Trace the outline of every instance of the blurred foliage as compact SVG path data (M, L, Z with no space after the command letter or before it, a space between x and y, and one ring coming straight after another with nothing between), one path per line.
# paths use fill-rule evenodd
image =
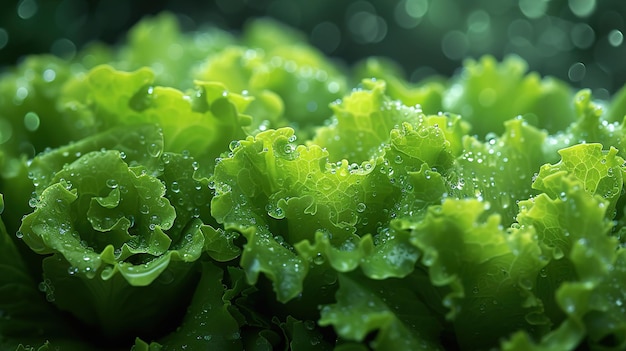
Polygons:
M80 47L93 40L115 43L122 39L126 30L143 16L167 10L178 14L186 30L193 30L209 24L239 32L249 18L268 16L300 29L313 44L329 55L351 63L368 56L386 56L398 62L407 78L414 81L434 74L451 75L465 58L477 58L487 53L500 58L512 53L519 55L529 63L529 69L569 81L576 88L591 88L597 98L607 98L626 82L626 67L622 63L626 57L626 45L624 41L626 2L615 0L470 0L358 0L342 1L320 0L315 1L293 0L219 0L203 2L165 0L137 1L113 0L21 0L1 2L0 7L0 66L12 65L25 54L49 52L59 55L71 55Z

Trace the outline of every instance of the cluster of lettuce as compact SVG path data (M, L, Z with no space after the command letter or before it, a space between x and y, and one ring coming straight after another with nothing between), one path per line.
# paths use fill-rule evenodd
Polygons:
M626 228L624 184L626 149L626 89L607 102L594 101L589 91L573 92L566 83L526 72L526 64L517 58L468 60L459 75L408 84L394 64L374 57L348 69L317 52L297 33L271 22L257 19L238 37L214 28L182 34L174 16L164 14L138 23L122 47L90 46L69 60L45 55L30 56L0 78L0 212L0 348L28 350L369 350L501 349L506 350L620 350L626 348Z

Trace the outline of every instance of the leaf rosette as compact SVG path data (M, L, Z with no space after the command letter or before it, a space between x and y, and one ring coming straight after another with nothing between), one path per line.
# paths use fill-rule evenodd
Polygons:
M44 280L40 287L60 309L69 311L85 322L98 325L108 336L116 336L122 333L150 330L173 312L163 302L185 298L194 270L194 263L201 255L205 242L202 220L198 218L208 206L209 197L208 188L192 177L197 163L188 155L162 152L163 139L159 129L151 124L132 128L112 130L36 157L31 164L31 175L36 187L36 195L31 202L35 210L23 218L20 234L27 245L35 252L44 255L53 254L43 260ZM165 307L156 310L157 305Z

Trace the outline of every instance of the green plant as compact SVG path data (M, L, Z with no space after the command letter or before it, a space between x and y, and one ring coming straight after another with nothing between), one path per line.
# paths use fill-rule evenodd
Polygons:
M268 21L255 22L240 39L215 29L196 33L181 33L171 15L164 14L137 24L122 47L91 46L70 61L48 56L31 56L0 79L0 213L0 345L4 349L74 350L293 349L380 350L405 349L623 349L626 345L626 254L624 250L624 92L610 101L594 101L588 90L573 92L565 83L529 72L520 58L467 60L461 75L408 84L387 61L371 57L351 71L326 58L290 30ZM258 33L272 31L271 41Z

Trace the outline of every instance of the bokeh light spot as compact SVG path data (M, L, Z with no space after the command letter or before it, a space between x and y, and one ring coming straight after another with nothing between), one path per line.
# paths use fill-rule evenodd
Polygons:
M428 2L425 0L401 0L396 6L394 10L394 17L395 21L399 26L403 28L410 29L415 27L421 23L428 10Z
M56 76L56 72L52 69L46 69L43 73L43 77L44 81L49 82L51 82L55 80Z
M577 62L573 64L570 67L568 71L568 75L569 79L573 82L577 82L582 81L585 77L586 72L586 68L584 64L581 62Z
M424 0L406 0L403 2L406 13L410 16L414 18L421 18L427 13L428 9L428 1Z
M31 111L31 112L26 113L24 117L24 124L25 128L29 131L35 131L39 128L40 124L40 119L38 115L36 113Z
M231 13L229 14L235 13L240 11L244 8L244 4L243 0L216 0L216 4L219 8L219 9L225 13Z
M548 0L519 0L519 8L525 17L533 19L542 17L546 13L548 5Z
M8 141L12 136L13 130L12 126L10 122L3 118L0 118L0 144L2 144Z
M327 54L333 53L338 47L341 41L341 31L334 23L326 21L318 24L313 28L310 37L311 43L319 48Z
M509 24L507 32L510 41L514 44L518 46L524 46L531 41L534 34L533 27L528 20L522 19L517 19Z
M570 9L576 16L581 17L586 17L592 14L595 9L596 5L596 0L569 0L568 5Z
M595 40L595 33L592 27L585 23L578 23L572 27L570 34L572 42L576 47L582 49L586 49L592 46Z
M484 32L490 29L491 19L488 13L483 10L478 10L473 12L469 15L467 20L468 24L468 29L473 32Z
M24 19L28 19L32 17L36 14L38 10L38 6L36 2L33 0L22 0L18 3L17 8L17 13L20 18Z
M66 38L62 38L53 42L50 50L52 54L63 58L72 59L76 54L77 49L75 44L70 40Z
M387 25L384 19L374 13L367 11L359 11L353 13L350 17L348 23L348 27L357 42L364 43L376 43L382 41L385 37L387 33Z
M8 32L5 29L1 28L0 29L0 50L2 49L8 44L9 38Z
M302 16L301 13L301 7L294 2L289 0L274 0L267 8L267 13L271 16L277 18L290 24L294 26L298 26L301 21Z
M447 33L444 37L442 41L442 50L445 56L452 60L456 60L463 59L466 55L468 50L469 44L468 40L466 36L463 32L455 30Z
M622 32L616 29L613 29L608 35L608 39L611 46L616 47L620 46L623 42L624 37ZM1 44L0 42L0 46L1 48Z
M430 3L429 9L427 15L432 24L439 28L454 28L458 26L458 22L462 18L458 3L456 1L446 0L437 0Z

